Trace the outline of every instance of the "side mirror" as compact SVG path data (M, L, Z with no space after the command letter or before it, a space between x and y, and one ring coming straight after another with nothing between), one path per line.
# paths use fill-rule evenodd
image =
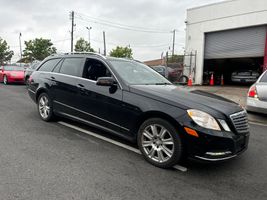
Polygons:
M112 77L99 77L97 80L96 85L103 86L113 86L117 83L116 82Z

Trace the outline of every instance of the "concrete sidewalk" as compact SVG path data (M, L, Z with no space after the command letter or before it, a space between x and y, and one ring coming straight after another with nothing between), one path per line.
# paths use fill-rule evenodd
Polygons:
M246 105L246 101L247 93L250 87L232 86L192 86L196 89L204 91L218 95L224 97L233 101L241 105L241 106L245 106ZM259 123L263 125L267 125L267 115L260 114L256 113L248 113L249 121L252 122Z

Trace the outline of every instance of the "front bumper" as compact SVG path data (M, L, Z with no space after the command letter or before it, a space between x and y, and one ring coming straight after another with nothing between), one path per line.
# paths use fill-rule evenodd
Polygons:
M24 83L24 77L8 77L8 82L11 83Z
M186 151L188 157L204 161L211 161L211 162L227 160L235 157L241 154L248 148L249 138L249 130L243 133L238 133L232 125L230 119L226 121L230 126L231 131L219 131L208 129L201 127L194 123L191 119L186 116L183 121L183 127L187 127L196 131L198 135L198 137L189 134L184 130L183 139L185 143L185 147Z
M260 113L267 114L267 103L266 101L262 101L256 98L247 97L247 102L246 109L249 111L256 112Z
M242 153L247 149L249 140L249 133L240 135L237 135L230 132L226 132L221 136L216 136L208 135L202 132L198 132L199 136L199 138L188 138L189 142L192 145L189 145L189 156L198 159L206 161L218 161L227 160L233 158Z

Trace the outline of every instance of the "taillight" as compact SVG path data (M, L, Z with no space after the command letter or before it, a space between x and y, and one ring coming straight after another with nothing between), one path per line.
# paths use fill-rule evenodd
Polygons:
M31 83L32 81L32 76L31 74L28 80L28 83Z
M249 90L248 95L248 97L257 98L258 96L257 95L256 86L252 86Z

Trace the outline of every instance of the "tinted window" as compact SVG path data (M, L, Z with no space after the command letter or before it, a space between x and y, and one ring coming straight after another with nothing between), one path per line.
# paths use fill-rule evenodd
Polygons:
M84 59L82 58L66 58L63 62L63 63L60 69L60 73L74 76L81 76L81 66Z
M53 70L53 72L59 73L61 65L62 65L63 61L62 59L55 67Z
M39 69L38 71L44 71L51 72L55 66L59 61L61 59L52 59L47 61L43 64L42 65Z
M267 83L267 70L264 75L262 77L260 81L260 82L264 82Z
M110 72L103 63L97 60L93 59L87 59L85 65L83 73L83 77L91 80L95 81L100 77L111 77L111 73Z

